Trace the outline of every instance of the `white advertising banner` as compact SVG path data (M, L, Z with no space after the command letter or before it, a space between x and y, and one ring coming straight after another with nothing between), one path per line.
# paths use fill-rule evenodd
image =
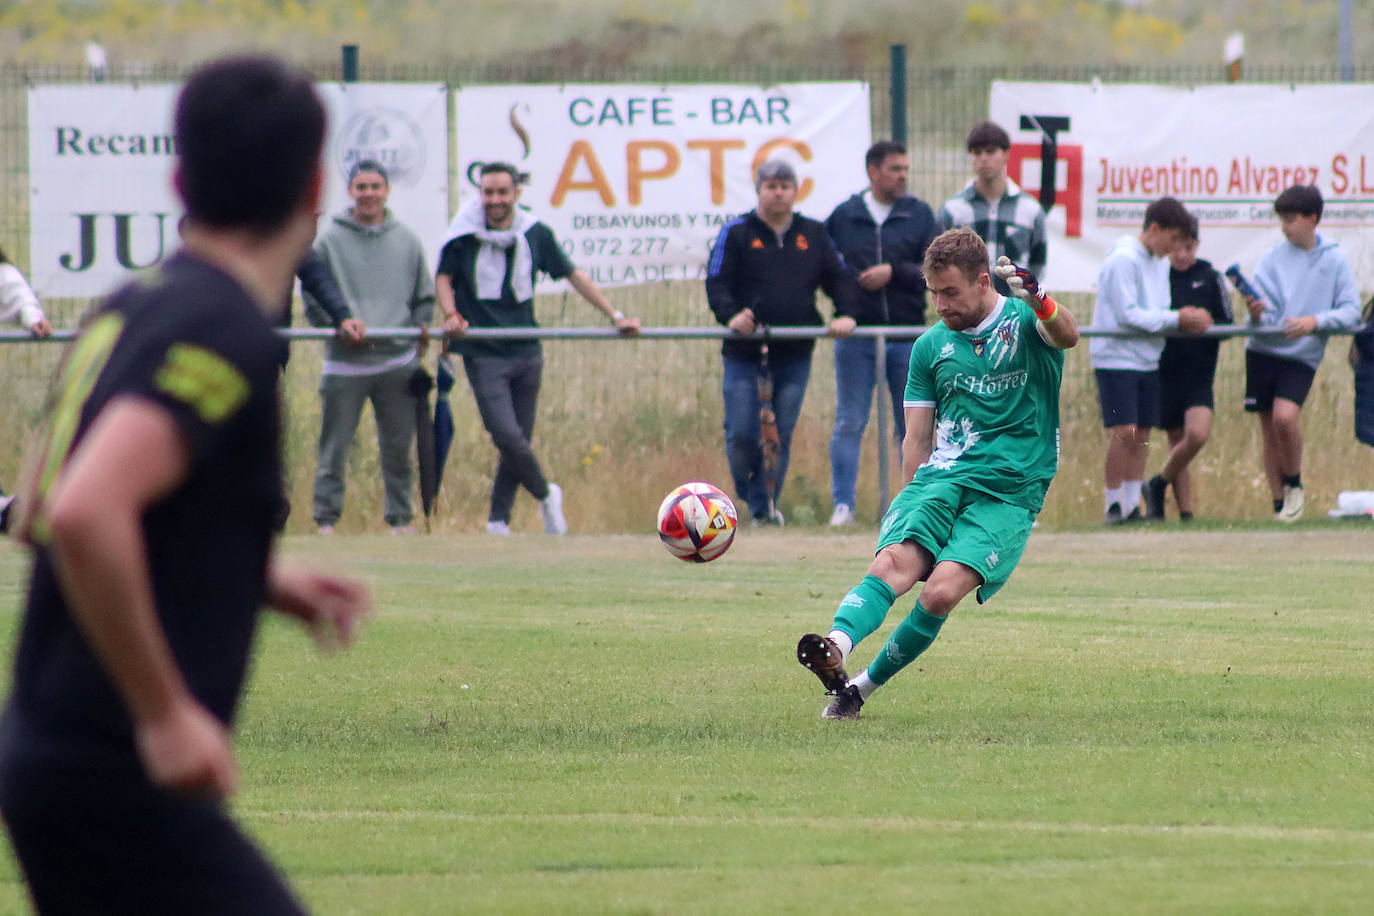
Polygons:
M31 214L30 250L31 282L41 297L88 297L102 295L137 271L157 263L176 247L180 207L172 187L173 146L172 123L177 84L134 85L36 85L28 93ZM436 252L448 220L447 98L443 84L335 84L318 86L330 116L325 149L325 214L332 214L348 206L347 169L359 158L376 158L388 168L393 186L389 205L398 218L419 233L431 251ZM254 163L246 161L232 179L248 194L254 194Z
M732 85L646 86L624 85L499 86L462 89L455 94L460 207L477 198L478 172L484 162L504 161L516 166L527 180L520 201L552 229L573 261L602 286L703 278L711 245L727 220L757 206L753 177L757 166L771 157L792 162L799 176L798 212L823 220L840 201L868 185L862 158L871 141L869 90L864 82L786 84L768 87Z
M1222 85L1197 87L997 82L991 88L990 117L1013 136L1008 166L1011 178L1038 195L1045 170L1041 144L1051 134L1055 142L1054 199L1049 215L1048 287L1064 290L1093 290L1103 257L1118 237L1140 232L1147 203L1162 196L1175 196L1200 218L1200 255L1220 269L1237 262L1248 275L1263 251L1283 240L1272 207L1274 197L1292 184L1315 184L1326 200L1318 234L1341 243L1362 286L1374 286L1374 91L1368 85Z

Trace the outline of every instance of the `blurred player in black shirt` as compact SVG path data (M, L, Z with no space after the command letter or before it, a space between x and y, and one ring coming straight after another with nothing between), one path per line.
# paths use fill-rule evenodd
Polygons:
M190 78L176 103L176 184L186 210L185 248L154 271L111 296L67 356L45 442L21 495L17 532L35 548L32 579L17 652L13 689L0 726L0 806L37 909L45 913L299 913L303 909L268 862L227 816L219 802L235 790L238 775L229 737L251 650L258 610L265 604L301 619L322 640L346 644L369 602L366 590L353 582L278 566L271 551L273 515L280 500L277 312L313 233L321 186L320 154L325 114L309 78L268 57L237 57L206 65Z

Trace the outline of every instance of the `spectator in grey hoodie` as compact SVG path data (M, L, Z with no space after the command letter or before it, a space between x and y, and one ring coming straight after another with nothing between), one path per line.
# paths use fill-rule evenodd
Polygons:
M314 495L314 519L322 535L332 533L343 509L346 460L365 401L372 401L385 491L384 518L395 534L413 534L411 453L416 431L414 403L407 384L420 363L418 345L410 340L367 339L358 346L336 337L327 342L321 390L323 412ZM351 168L348 190L354 206L336 216L316 241L315 250L338 281L355 318L369 327L427 327L434 307L434 287L419 237L394 217L386 206L390 188L386 169L378 162L362 159ZM333 325L316 300L306 292L307 316L316 325Z
M1245 411L1260 414L1263 461L1277 521L1292 522L1302 515L1305 499L1301 476L1302 442L1300 424L1300 411L1324 354L1329 331L1352 331L1360 322L1360 300L1352 270L1339 245L1316 234L1324 205L1320 191L1314 186L1295 185L1284 190L1273 204L1285 239L1262 255L1255 270L1254 283L1262 298L1246 298L1252 324L1282 329L1283 335L1252 336L1247 341Z

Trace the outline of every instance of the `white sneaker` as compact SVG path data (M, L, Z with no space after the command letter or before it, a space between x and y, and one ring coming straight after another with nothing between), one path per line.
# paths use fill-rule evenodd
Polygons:
M770 516L765 516L755 517L751 519L751 525L757 527L771 526L782 527L785 525L785 519L782 513L775 508Z
M1277 520L1285 523L1295 521L1302 517L1305 503L1305 495L1304 488L1300 486L1285 486L1283 504L1276 516Z
M401 525L399 526L393 526L391 530L392 535L399 536L409 536L415 534L415 528L411 525Z
M489 535L502 536L511 536L511 531L507 522L501 521L488 521L486 530Z
M835 505L833 513L829 523L830 527L839 527L855 524L855 519L851 507L846 504L840 503Z
M331 524L325 524L318 527L318 534L326 536L335 534L335 527Z
M550 482L548 496L540 503L540 512L543 520L544 534L565 535L569 529L562 510L563 493L559 485Z

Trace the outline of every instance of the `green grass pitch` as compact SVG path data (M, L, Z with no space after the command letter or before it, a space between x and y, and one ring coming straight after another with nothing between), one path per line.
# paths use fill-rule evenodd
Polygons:
M836 603L864 569L874 536L744 530L723 560L702 567L673 560L651 537L289 537L282 548L291 558L364 576L373 586L378 609L351 653L321 658L288 621L266 624L235 741L244 778L233 808L319 914L658 913L1360 913L1374 900L1374 527L1320 522L1288 529L1037 532L1010 584L989 605L960 607L931 650L870 701L859 723L819 722L820 687L793 659L797 635L827 626ZM0 640L10 654L26 577L23 553L0 542ZM8 850L0 855L0 913L24 911L23 888ZM907 597L856 656L865 662L912 601Z

